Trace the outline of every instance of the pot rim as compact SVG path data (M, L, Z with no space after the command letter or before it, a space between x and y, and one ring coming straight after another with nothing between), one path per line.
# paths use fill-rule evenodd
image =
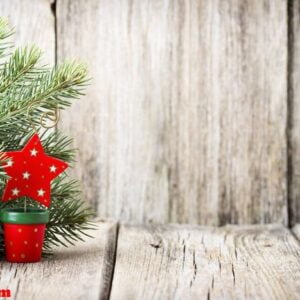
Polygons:
M5 208L0 211L0 219L2 223L19 224L45 224L49 222L49 211L45 209L37 208L27 208L27 210L25 213L24 208Z

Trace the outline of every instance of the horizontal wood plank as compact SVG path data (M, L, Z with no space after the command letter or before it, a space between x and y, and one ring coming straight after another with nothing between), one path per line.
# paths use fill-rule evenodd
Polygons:
M168 226L148 226L140 227L124 226L120 227L114 276L111 294L111 299L237 299L300 299L300 250L299 243L288 230L278 225L237 227L231 226L220 228L212 228L192 226L186 227L174 225Z
M0 289L11 289L11 299L51 300L82 299L96 300L107 298L109 292L113 266L117 226L115 223L99 223L96 231L90 233L96 238L92 239L87 239L85 243L80 242L74 247L66 248L57 250L53 257L45 259L40 263L28 264L13 264L6 262L0 262Z

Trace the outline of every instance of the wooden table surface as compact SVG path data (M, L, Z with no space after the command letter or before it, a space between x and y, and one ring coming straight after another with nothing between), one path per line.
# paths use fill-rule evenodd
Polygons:
M44 259L41 263L29 264L13 264L0 262L0 289L10 288L11 292L11 299L75 300L82 299L200 299L300 299L300 224L291 231L279 225L227 226L218 228L201 226L183 225L146 225L142 226L122 225L110 222L100 222L97 230L93 232L95 238L70 248L57 250L53 257Z

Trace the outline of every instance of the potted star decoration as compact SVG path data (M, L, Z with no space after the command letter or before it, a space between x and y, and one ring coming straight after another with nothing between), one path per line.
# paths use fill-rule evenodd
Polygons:
M5 152L6 162L3 168L9 177L6 184L2 198L3 202L13 200L23 196L29 197L47 208L26 208L26 203L23 208L6 208L1 211L1 220L4 226L4 233L6 260L12 262L35 262L40 260L42 251L46 225L49 220L49 213L48 208L51 203L51 181L63 172L68 167L67 163L51 156L47 155L44 150L38 134L34 134L21 151Z

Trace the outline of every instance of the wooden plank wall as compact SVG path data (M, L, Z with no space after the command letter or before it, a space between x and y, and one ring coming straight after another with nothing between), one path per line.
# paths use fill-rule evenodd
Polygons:
M289 1L290 10L285 0L248 1L160 0L143 1L133 0L58 0L24 1L28 4L5 0L0 5L3 15L9 14L21 33L21 41L36 39L41 46L52 53L56 48L56 60L61 61L67 58L79 57L88 63L92 80L84 100L77 103L62 118L62 128L75 138L75 146L79 148L78 163L73 173L82 183L85 198L96 208L99 216L135 223L165 223L172 222L217 225L228 223L288 223L288 210L294 222L300 219L297 184L300 167L297 157L299 138L297 116L297 71L298 1ZM287 70L294 68L293 77ZM287 18L293 14L294 23ZM293 33L289 40L288 31Z
M36 1L26 0L22 1L16 0L6 0L4 1L0 1L0 16L8 18L9 21L15 32L14 41L17 46L23 46L35 44L43 50L43 63L51 64L55 63L55 16L51 9L51 5L52 1Z

